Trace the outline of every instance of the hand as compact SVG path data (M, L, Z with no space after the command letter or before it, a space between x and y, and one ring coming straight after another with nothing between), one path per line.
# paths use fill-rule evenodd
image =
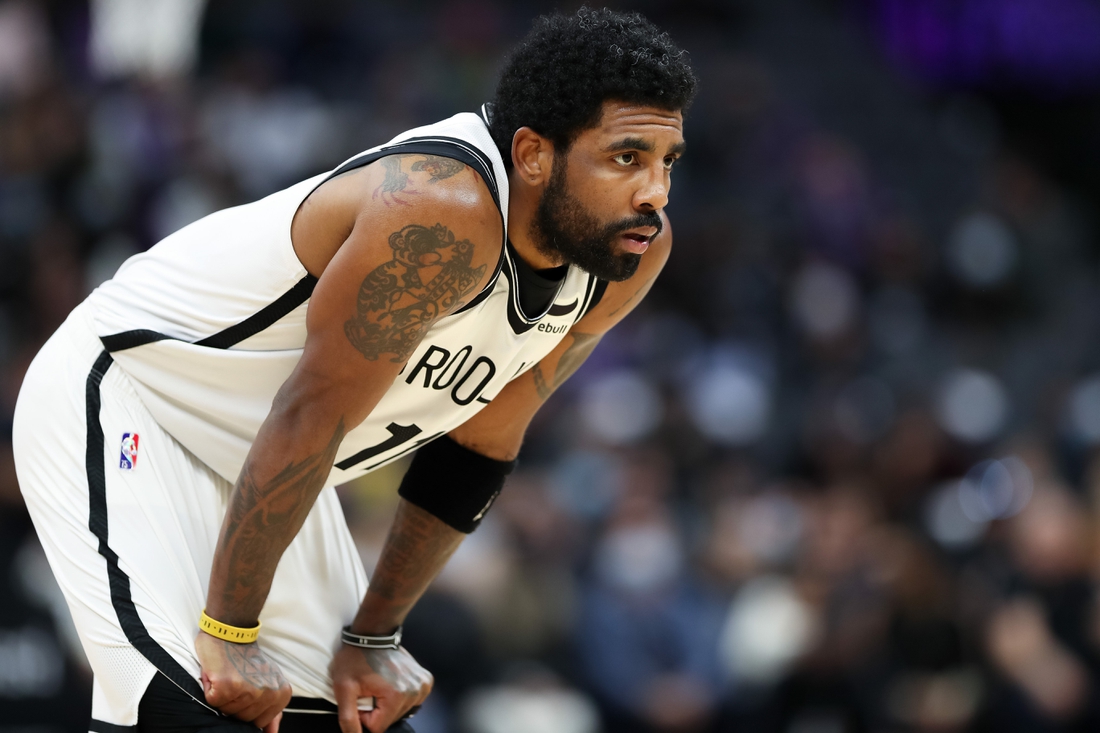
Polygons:
M343 645L329 666L339 711L339 723L343 733L361 733L363 725L372 733L382 733L414 707L422 704L430 692L433 684L433 677L404 649L366 649ZM358 698L373 697L375 702L372 711L358 711Z
M275 663L268 659L256 643L242 644L227 642L200 631L194 643L202 671L202 683L207 703L223 713L254 724L268 733L277 733L283 710L291 698L292 689Z

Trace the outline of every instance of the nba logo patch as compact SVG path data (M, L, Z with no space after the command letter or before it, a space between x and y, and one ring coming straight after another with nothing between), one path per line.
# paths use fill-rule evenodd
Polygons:
M124 433L122 436L121 445L120 462L119 467L123 470L133 470L136 466L138 455L139 434L134 433Z

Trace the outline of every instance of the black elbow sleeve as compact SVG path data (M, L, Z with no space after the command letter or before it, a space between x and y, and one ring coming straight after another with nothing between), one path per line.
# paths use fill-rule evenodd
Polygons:
M448 436L444 436L418 449L398 491L402 498L428 512L456 530L466 533L474 531L502 489L506 477L514 468L516 461L498 461L462 446Z

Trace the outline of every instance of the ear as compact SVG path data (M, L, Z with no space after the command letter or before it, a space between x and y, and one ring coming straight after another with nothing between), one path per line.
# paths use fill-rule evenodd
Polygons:
M533 186L539 186L549 181L554 153L552 143L547 139L528 127L520 127L514 135L512 146L512 159L514 167L519 175L519 179Z

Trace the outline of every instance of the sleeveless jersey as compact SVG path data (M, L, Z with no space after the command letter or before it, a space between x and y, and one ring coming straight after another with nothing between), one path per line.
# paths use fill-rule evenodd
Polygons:
M506 170L487 129L484 107L481 116L467 113L401 134L390 142L356 156L333 171L299 183L256 202L217 212L190 224L124 264L113 278L88 297L97 335L134 384L139 396L160 425L186 448L228 481L235 481L275 395L300 359L306 338L306 312L315 281L298 260L291 244L291 220L304 199L327 179L392 154L421 153L454 158L473 168L486 183L506 224L509 191ZM345 435L326 485L340 484L395 459L465 422L491 401L504 386L549 353L600 295L600 282L572 266L542 313L525 313L520 302L517 263L505 232L501 258L487 286L458 312L439 320L430 328L396 380L364 422Z

